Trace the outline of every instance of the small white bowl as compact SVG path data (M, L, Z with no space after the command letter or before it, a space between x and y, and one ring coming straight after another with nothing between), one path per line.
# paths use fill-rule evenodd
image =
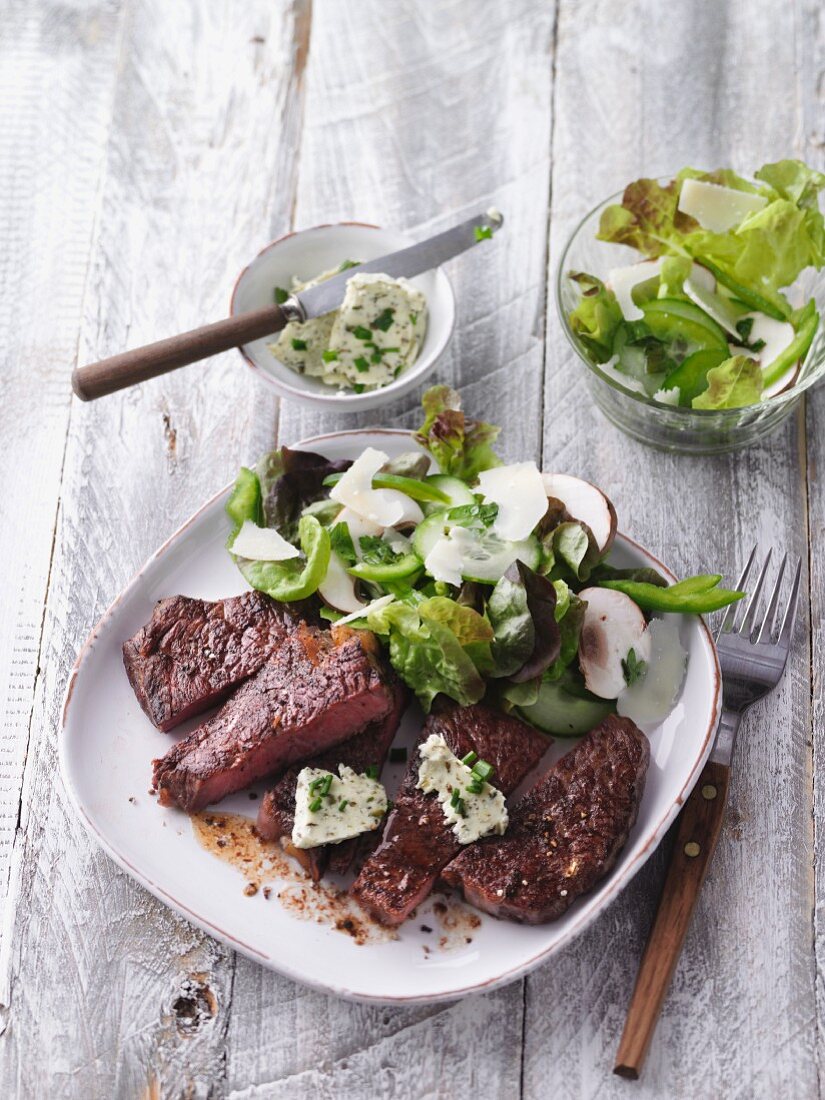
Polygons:
M415 277L410 281L426 296L428 308L427 332L417 360L393 381L379 389L359 394L327 385L318 379L300 375L280 362L269 349L268 344L276 342L277 335L256 340L239 349L245 361L282 396L315 406L343 412L362 412L387 404L416 387L430 374L449 343L455 323L455 298L451 284L442 270L436 269ZM287 235L267 245L241 273L235 285L230 304L230 315L272 305L275 286L289 288L293 277L308 280L348 259L363 262L401 249L414 242L402 234L363 223L348 222L320 226Z

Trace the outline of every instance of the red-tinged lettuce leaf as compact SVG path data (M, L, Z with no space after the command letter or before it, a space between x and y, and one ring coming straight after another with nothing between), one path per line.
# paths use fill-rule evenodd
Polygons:
M521 562L514 562L496 585L488 600L487 612L494 634L491 649L494 667L490 674L494 677L506 677L515 683L523 683L537 677L559 657L561 642L561 634L555 619L556 590L552 582L534 572Z
M621 204L614 204L603 210L597 235L598 239L635 248L651 259L665 254L687 255L683 242L684 236L699 224L676 209L682 182L675 180L664 186L654 179L642 178L629 184L625 190Z
M500 431L499 427L467 417L461 410L461 400L457 392L445 385L433 386L425 392L422 402L426 418L415 436L417 442L429 452L443 473L472 483L482 471L502 464L492 447Z
M331 461L314 452L292 450L284 446L263 456L256 468L261 490L263 525L276 528L287 541L294 542L297 537L299 519L304 508L327 497L329 491L323 484L324 479L331 474L345 471L352 464L348 461Z
M763 386L763 375L758 363L749 357L735 356L707 372L708 388L692 400L692 407L699 409L724 409L737 408L760 403Z

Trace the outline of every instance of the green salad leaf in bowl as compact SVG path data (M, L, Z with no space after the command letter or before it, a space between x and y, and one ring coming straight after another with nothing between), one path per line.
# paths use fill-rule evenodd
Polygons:
M466 706L485 699L556 735L573 735L597 716L644 702L646 717L672 705L685 667L677 636L650 629L649 615L664 612L693 614L720 609L743 595L719 588L720 576L704 575L671 585L655 569L618 570L606 562L616 533L616 512L607 497L592 484L566 474L542 474L533 461L504 465L493 449L499 429L464 415L456 392L439 385L424 395L425 422L412 438L423 449L392 457L370 446L352 461L331 462L319 454L282 448L264 456L254 469L242 468L226 507L232 526L227 547L247 582L277 600L315 599L319 615L338 628L372 631L396 672L427 712L439 694ZM658 661L656 636L676 648L669 662ZM666 666L679 671L664 687L650 670Z
M560 272L559 298L565 327L579 353L610 385L655 406L706 413L766 407L775 397L791 398L819 375L823 356L820 338L814 358L812 349L820 327L820 306L802 284L825 265L825 220L819 208L819 193L825 186L825 175L794 159L761 166L749 180L727 168L709 172L686 168L671 179L639 179L629 184L618 201L608 201L587 217L567 248ZM705 439L709 450L738 446L734 415L708 421L670 416L671 438L683 432L724 430L718 439ZM618 399L613 418L634 435L667 446L667 438L657 438L622 419L622 402ZM600 245L598 255L578 238L586 232ZM686 449L703 449L690 438L682 440ZM598 403L611 416L605 393ZM817 361L804 370L806 357Z

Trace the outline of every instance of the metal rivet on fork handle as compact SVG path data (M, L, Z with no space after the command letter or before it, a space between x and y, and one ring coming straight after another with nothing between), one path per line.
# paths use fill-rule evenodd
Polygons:
M716 798L718 792L716 787L712 784L705 784L702 788L701 792L704 799L710 801Z
M693 840L685 844L684 849L685 854L690 858L694 858L700 854L701 848L699 844Z

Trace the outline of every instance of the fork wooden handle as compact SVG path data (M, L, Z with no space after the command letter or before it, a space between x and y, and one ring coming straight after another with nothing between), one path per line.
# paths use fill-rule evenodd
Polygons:
M723 819L727 800L730 770L727 765L710 761L705 766L679 817L675 842L659 906L641 962L613 1072L630 1080L638 1078L658 1021L659 1014L683 945L703 882L715 849Z
M285 327L288 318L277 304L235 316L75 369L72 376L72 386L76 395L85 401L92 400L257 339L276 333Z

